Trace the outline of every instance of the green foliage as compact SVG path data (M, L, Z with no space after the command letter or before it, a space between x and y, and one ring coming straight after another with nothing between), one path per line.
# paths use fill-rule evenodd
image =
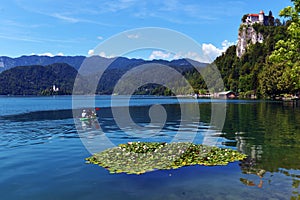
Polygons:
M247 14L243 15L243 16L241 20L244 24L245 23L248 16L248 14Z
M61 63L57 63L51 65L45 66L41 66L37 65L33 66L24 66L12 68L1 73L0 76L0 95L42 95L65 94L71 94L74 82L77 75L77 70L67 64ZM59 87L59 91L53 91L52 86L55 85Z
M265 95L270 96L274 96L288 91L288 87L286 82L283 77L284 71L286 67L283 62L279 64L267 65L265 65L259 77L260 92Z
M280 95L285 93L292 94L292 93L296 94L300 92L300 66L299 68L300 59L299 55L300 49L300 18L299 14L300 10L300 0L292 0L294 7L291 6L287 7L280 11L280 16L288 18L288 22L283 25L278 18L269 26L265 26L257 23L252 25L255 31L263 35L264 39L263 43L250 44L247 49L245 54L239 59L235 54L235 46L228 48L226 52L215 60L215 63L218 67L222 75L226 89L241 93L246 95L251 94L269 97ZM241 25L240 29L245 26L246 25Z
M256 23L252 25L252 26L257 33L260 33L265 34L266 30L267 32L267 27L259 23Z
M176 169L184 166L195 165L205 165L209 166L220 165L227 165L227 163L245 159L246 155L242 154L237 151L230 149L224 149L202 145L198 145L190 143L170 143L148 142L130 142L126 144L121 144L117 147L111 148L99 153L97 153L86 159L88 163L93 163L108 169L110 173L140 174L157 169L159 170Z
M300 87L300 73L299 66L300 60L299 56L300 48L300 15L299 17L300 7L299 9L300 1L298 0L293 0L295 7L289 6L280 11L280 16L288 18L290 21L286 31L287 33L287 37L281 39L275 44L275 49L272 53L269 58L269 66L281 66L280 70L281 70L279 79L281 80L274 83L271 81L265 80L268 85L272 84L276 84L275 86L278 94L287 92L299 93ZM268 76L268 70L263 70L266 72L262 74L263 79ZM277 68L279 67L275 67L275 72Z

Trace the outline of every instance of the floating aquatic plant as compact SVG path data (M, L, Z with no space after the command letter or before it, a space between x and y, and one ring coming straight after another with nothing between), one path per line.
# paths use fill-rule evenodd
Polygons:
M199 145L185 142L175 143L144 142L143 142L129 142L126 144L121 144L118 146L95 154L90 157L86 158L88 164L89 163L96 164L109 170L110 173L140 174L157 169L159 170L170 169L176 169L184 166L197 165L204 165L208 166L221 165L227 165L227 163L245 159L246 155L234 150L208 146L199 144Z

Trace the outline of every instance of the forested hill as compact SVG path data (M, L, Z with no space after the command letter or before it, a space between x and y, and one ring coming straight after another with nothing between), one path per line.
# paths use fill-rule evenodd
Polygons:
M12 68L1 73L0 76L0 95L39 95L62 94L71 94L74 82L77 75L77 70L67 64L63 63L57 63L52 65L44 66L39 65L29 66L23 66ZM56 85L56 89L58 87L60 88L56 91L53 90L53 85Z
M247 26L252 26L257 34L262 34L264 39L262 43L251 44L248 40L248 45L245 53L239 58L236 53L236 47L235 45L228 48L226 52L224 53L214 61L221 73L227 90L231 90L240 94L240 96L248 97L252 95L256 95L262 97L272 97L291 94L292 95L299 94L300 86L300 58L299 54L300 50L300 0L293 0L294 7L289 6L289 7L283 9L279 14L281 17L285 17L285 22L279 23L277 19L277 23L267 26L256 24Z

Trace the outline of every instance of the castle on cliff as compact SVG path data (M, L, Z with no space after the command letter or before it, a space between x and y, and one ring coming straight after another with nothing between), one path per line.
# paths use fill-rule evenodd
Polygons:
M253 27L254 24L260 24L264 26L273 26L274 24L274 18L271 11L270 10L269 15L265 15L264 12L265 11L261 11L257 14L247 14L243 16L242 21L238 34L238 39L236 51L236 55L240 58L245 53L247 48L249 44L263 43L264 39L263 34L256 31Z
M268 16L265 15L263 10L262 10L257 14L248 14L246 18L247 19L244 19L243 23L246 24L251 25L255 23L259 23L266 26L272 25L270 23L274 22L274 18L271 11L270 11Z

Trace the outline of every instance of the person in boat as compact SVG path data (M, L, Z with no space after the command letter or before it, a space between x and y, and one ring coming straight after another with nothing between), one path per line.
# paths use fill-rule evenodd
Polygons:
M97 115L96 115L95 111L94 111L90 109L86 110L83 110L81 117L84 118L96 118Z
M81 117L84 118L88 117L87 116L87 114L86 110L83 110Z
M89 108L86 112L86 118L90 118L91 114L91 110Z
M88 109L87 112L87 116L85 117L90 118L95 118L95 114L94 111L93 111L90 109Z
M97 116L94 110L92 110L91 113L90 117L93 118L95 118Z

